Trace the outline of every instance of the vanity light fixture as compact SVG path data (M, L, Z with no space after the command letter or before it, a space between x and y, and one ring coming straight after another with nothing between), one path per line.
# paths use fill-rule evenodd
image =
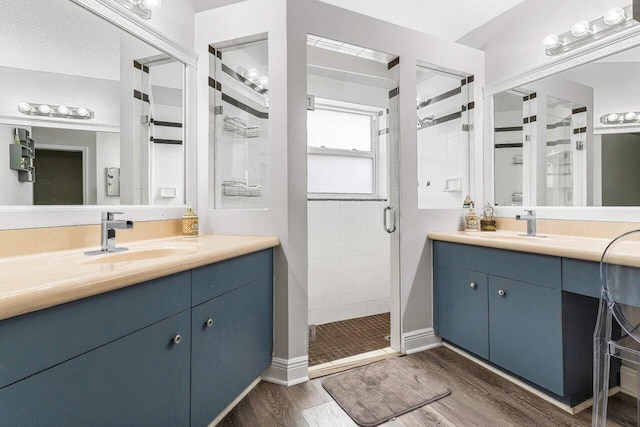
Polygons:
M152 14L152 10L158 10L162 5L162 0L111 0L113 3L143 19L147 20L151 18Z
M632 18L633 14L631 5L625 8L617 7L609 9L604 16L590 22L585 20L578 21L572 26L570 30L560 35L554 34L547 35L543 40L543 44L547 55L551 56L565 53L574 49L585 45L591 42L602 38L613 33L637 24Z
M621 113L612 113L606 114L601 116L600 121L602 124L609 125L618 125L625 124L640 123L640 112L635 112L631 112Z
M71 107L64 105L38 104L22 102L18 104L18 111L23 114L37 116L45 116L59 118L63 118L87 120L96 117L93 111L84 107Z

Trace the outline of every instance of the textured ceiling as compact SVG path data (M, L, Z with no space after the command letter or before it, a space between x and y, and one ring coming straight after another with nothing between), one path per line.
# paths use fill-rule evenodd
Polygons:
M321 0L328 3L347 9L442 38L454 41L522 2L523 0L369 0Z
M327 3L399 25L449 40L456 40L525 0L320 0ZM243 0L194 0L196 11L201 11L233 3L237 3Z

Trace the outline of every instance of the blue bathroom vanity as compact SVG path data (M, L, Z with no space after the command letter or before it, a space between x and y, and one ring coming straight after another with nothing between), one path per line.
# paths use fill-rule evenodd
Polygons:
M592 397L593 335L597 317L599 299L598 262L441 241L433 241L434 288L434 320L436 333L445 341L468 352L537 388L563 403L574 406ZM612 382L617 384L619 364L613 367Z
M134 426L206 426L255 380L269 366L272 354L273 261L271 248L90 297L0 321L0 425L5 426Z

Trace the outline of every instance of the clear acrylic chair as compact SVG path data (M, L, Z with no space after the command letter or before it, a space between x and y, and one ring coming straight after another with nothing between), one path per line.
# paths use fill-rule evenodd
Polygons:
M598 317L594 337L594 375L593 379L594 401L592 413L592 426L606 426L611 357L615 357L640 367L640 230L635 230L623 234L612 241L605 250L600 260L600 276L601 294ZM621 327L621 338L611 338L614 319ZM637 419L640 421L640 405Z

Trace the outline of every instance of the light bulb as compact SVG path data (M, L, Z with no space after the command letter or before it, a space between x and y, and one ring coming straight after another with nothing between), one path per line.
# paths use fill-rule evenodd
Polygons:
M79 116L86 117L88 114L88 110L86 108L82 107L78 107L77 109L77 113Z
M250 68L248 71L248 76L251 81L255 81L258 78L259 74L258 70L255 68Z
M22 102L18 104L18 110L23 113L26 113L31 112L31 106L29 103L25 102Z
M57 107L57 109L58 113L63 115L67 115L69 111L68 107L64 106L65 105L61 105Z
M266 76L261 76L259 79L259 84L262 86L267 86L269 83L269 78Z
M635 121L637 117L636 113L634 112L629 112L625 114L624 119L626 121Z
M51 110L52 109L48 106L50 105L42 104L38 107L38 111L42 114L50 114Z
M162 0L140 0L139 3L140 7L144 9L155 10L157 10L161 8L162 4Z
M608 121L606 122L617 122L619 119L619 115L615 113L612 113L608 115L606 120Z
M626 17L626 13L622 7L615 7L610 9L605 13L604 17L604 21L606 25L616 25L622 22Z
M582 37L590 33L590 23L587 21L578 21L572 26L571 31L572 35L576 37Z
M560 40L558 36L559 35L553 34L548 34L548 35L544 37L543 42L544 47L548 50L558 48L561 44Z

